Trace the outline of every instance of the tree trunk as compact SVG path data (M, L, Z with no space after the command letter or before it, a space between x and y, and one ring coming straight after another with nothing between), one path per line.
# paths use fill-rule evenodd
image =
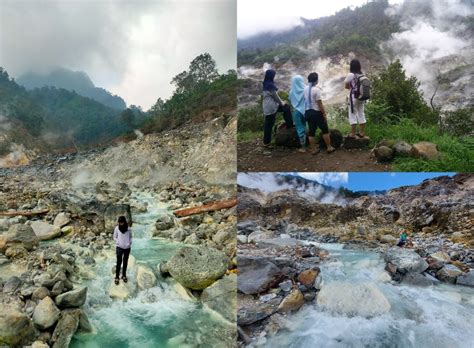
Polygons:
M172 213L178 217L183 217L202 213L212 211L216 211L218 210L231 208L237 204L237 199L235 198L233 199L229 199L210 203L200 206L176 210Z

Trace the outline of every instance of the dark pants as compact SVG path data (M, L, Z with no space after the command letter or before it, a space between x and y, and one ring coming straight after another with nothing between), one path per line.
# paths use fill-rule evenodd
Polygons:
M122 261L123 259L123 267L122 274L125 278L126 277L126 273L128 262L129 257L131 249L130 248L126 249L123 249L119 247L116 247L116 254L117 258L116 269L116 278L119 278L120 271L121 269Z
M290 128L294 126L290 106L287 104L283 106L279 106L277 113L265 116L264 127L264 132L263 143L268 145L271 141L272 131L275 123L276 115L278 112L282 112L286 124L288 128Z
M306 110L305 114L305 118L308 124L309 128L309 136L314 138L318 127L322 130L322 134L328 134L329 130L328 125L324 117L322 112L311 109L310 110Z

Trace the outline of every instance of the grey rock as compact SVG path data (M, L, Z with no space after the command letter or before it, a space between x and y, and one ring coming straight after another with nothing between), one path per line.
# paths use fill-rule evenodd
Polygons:
M45 287L41 286L33 291L32 296L32 300L41 300L49 296L50 296L50 291Z
M79 309L69 309L61 312L59 320L57 325L52 335L51 340L53 342L53 348L65 348L69 347L70 342L73 336L76 332L78 328L81 312Z
M403 274L412 272L416 273L420 273L424 271L428 268L428 263L418 254L415 251L408 249L396 247L390 247L386 252L384 256L386 262L388 262L395 266L398 272Z
M394 152L396 156L408 156L411 154L413 146L404 141L398 141L393 147Z
M39 244L39 240L30 226L21 224L15 224L11 225L7 233L0 235L0 246L2 243L2 238L5 246L3 250L6 250L7 247L13 245L19 245L23 246L26 250L31 250Z
M236 319L237 297L236 285L237 285L237 274L231 274L218 280L210 286L203 290L201 297L201 300L204 305L219 313L227 320L232 323L235 323Z
M216 280L223 276L227 269L230 262L227 256L219 250L202 246L185 246L176 251L175 253L167 263L167 267L172 277L185 287L195 290L201 290L212 284Z
M61 229L57 226L52 225L44 222L42 221L32 221L31 223L31 227L38 238L40 240L49 240L57 237L61 235Z
M393 159L394 155L394 153L392 149L390 147L386 146L381 146L374 149L374 154L378 162L389 162Z
M87 287L79 288L78 289L69 291L57 296L55 302L59 308L78 307L82 306L85 303L87 295Z
M47 329L51 327L56 323L59 318L60 311L56 306L51 298L47 296L44 299L40 300L34 311L32 320L33 319L34 324L40 329L43 330Z
M8 304L2 304L0 312L0 344L14 347L28 345L34 340L35 334L35 330L33 324L28 315L20 311L18 307L13 304Z
M456 283L456 278L464 273L461 270L455 266L451 264L447 264L436 273L436 277L442 281L450 283Z
M237 261L239 268L239 272L237 290L245 294L258 294L264 292L271 287L279 283L284 277L280 269L273 263L261 257L256 257L238 256Z
M474 270L471 269L469 272L463 274L458 276L456 279L456 284L461 285L472 287L474 287Z
M16 291L20 287L22 283L21 279L15 276L13 276L8 279L7 280L3 286L3 293L12 293Z

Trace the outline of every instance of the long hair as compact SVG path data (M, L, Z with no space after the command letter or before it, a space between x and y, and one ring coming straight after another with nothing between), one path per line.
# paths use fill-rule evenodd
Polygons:
M361 65L360 61L356 59L352 59L350 63L350 72L356 74L362 74Z
M120 216L118 219L118 223L119 223L118 227L121 232L124 233L127 231L129 227L125 216ZM122 222L124 224L119 224Z

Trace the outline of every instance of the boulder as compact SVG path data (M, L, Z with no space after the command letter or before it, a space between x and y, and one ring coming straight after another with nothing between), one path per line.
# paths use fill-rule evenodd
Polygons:
M50 348L48 347L50 346L42 341L38 340L36 341L31 344L31 348Z
M65 348L69 347L70 342L72 338L76 332L78 328L81 314L81 310L77 309L69 309L61 312L59 320L57 325L52 335L51 340L53 342L53 348Z
M346 137L344 138L343 147L346 149L363 149L368 147L370 143L370 139L368 137L364 138L354 138Z
M51 327L56 323L59 318L60 311L56 306L53 300L48 296L41 300L35 308L32 319L34 323L39 329L43 330L47 329Z
M434 259L436 261L446 263L450 261L450 258L448 254L442 251L438 251L430 255L430 257Z
M380 241L381 243L392 244L396 243L398 239L391 235L387 234L380 237Z
M167 263L167 267L172 277L185 287L195 290L202 290L224 275L229 265L229 259L224 253L216 249L202 246L185 246L176 251Z
M210 286L203 290L201 297L201 300L204 305L217 312L227 320L232 323L236 323L237 297L237 275L234 272L218 280Z
M316 279L320 272L320 269L316 267L316 268L309 269L305 270L298 275L298 281L309 289L314 285Z
M87 287L84 287L66 292L56 297L55 301L59 308L78 307L82 306L85 303L87 295Z
M136 279L138 288L142 290L148 289L154 287L156 284L157 279L152 269L147 266L143 265L137 265L136 268Z
M329 132L331 144L335 149L340 148L343 142L344 138L342 134L339 130L335 129L330 129ZM321 133L318 138L318 141L320 149L326 149L326 144L323 138Z
M248 240L247 236L245 235L237 235L237 239L238 243L243 244L247 244Z
M447 264L436 273L436 277L442 281L450 283L456 283L456 278L464 273L457 267L451 264Z
M31 227L38 238L40 240L48 240L52 239L61 235L61 231L60 227L49 224L42 221L32 221L31 223Z
M104 217L105 227L106 231L112 233L114 229L117 224L118 216L125 216L129 225L132 223L132 218L131 214L130 205L126 204L112 204L107 206L104 213Z
M275 144L278 146L283 146L291 148L297 148L301 146L300 143L299 138L296 132L296 127L287 128L285 123L283 123L276 127L275 132Z
M411 285L420 286L429 286L433 285L433 281L422 274L418 273L408 273L403 277L402 282L402 283Z
M470 271L464 274L460 275L456 278L456 284L461 285L472 287L474 287L474 270L470 270Z
M50 292L46 287L40 286L42 287L37 288L33 291L32 296L31 295L32 300L41 300L49 296L50 296Z
M185 240L186 237L190 235L191 232L183 228L176 228L171 235L171 238L175 241L181 242Z
M175 226L174 219L171 215L163 215L159 217L155 224L155 227L157 231L165 230L173 228Z
M136 292L136 287L134 283L129 281L130 282L125 283L122 281L120 281L119 285L115 285L114 281L112 281L108 289L109 297L113 299L124 300L131 298Z
M380 146L374 149L374 154L377 160L377 161L382 163L385 162L389 162L393 159L394 155L394 154L393 150L389 147L385 146Z
M390 303L375 283L366 283L354 284L350 282L342 282L336 281L323 286L317 297L317 303L322 309L352 317L353 316L372 317L384 314L389 312L391 307Z
M413 157L427 159L427 160L431 160L439 158L439 153L437 147L437 145L429 142L424 141L414 144L412 150L411 149L411 154Z
M384 256L385 261L390 263L396 267L397 272L404 274L412 272L416 273L420 273L424 271L428 268L428 263L418 254L414 251L410 249L401 248L397 247L390 247L386 252Z
M234 241L235 241L237 232L235 227L233 226L229 226L231 227L222 228L218 230L216 234L212 237L212 239L216 244L221 245L226 245Z
M12 346L13 347L28 345L34 340L35 334L33 323L27 315L19 310L15 305L6 303L8 304L2 304L0 312L0 345Z
M14 224L9 227L8 232L0 236L0 252L4 252L9 246L18 245L23 247L28 250L31 250L40 243L33 230L30 226L22 224Z
M248 295L253 294L258 294L264 292L270 288L283 280L284 276L280 269L273 263L262 257L256 257L238 256L237 260L239 273L237 287L238 291Z
M71 221L70 216L68 213L62 212L55 217L53 224L55 226L57 226L61 228L68 224Z
M12 245L7 248L5 252L5 256L9 259L13 259L20 258L27 256L28 252L23 246L19 245Z
M3 293L12 293L16 291L20 287L22 283L21 279L15 276L11 276L13 277L8 278L4 285L3 286Z
M295 311L299 309L304 303L304 297L300 290L298 289L293 289L283 300L280 304L278 308L279 313L280 312L284 312Z
M409 156L411 153L413 146L404 141L398 141L392 148L396 156Z

